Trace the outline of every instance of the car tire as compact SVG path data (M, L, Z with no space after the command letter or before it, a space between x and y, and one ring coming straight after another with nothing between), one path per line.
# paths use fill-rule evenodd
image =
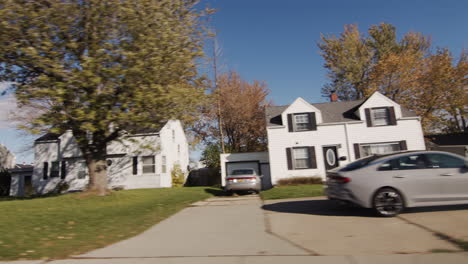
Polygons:
M377 215L384 217L393 217L399 214L404 208L404 203L403 196L396 190L392 188L387 187L378 190L373 197L373 207Z

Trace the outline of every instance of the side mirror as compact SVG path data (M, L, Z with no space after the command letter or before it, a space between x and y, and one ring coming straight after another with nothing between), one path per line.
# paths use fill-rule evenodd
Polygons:
M342 156L338 159L341 161L346 161L347 159L347 157L346 156Z

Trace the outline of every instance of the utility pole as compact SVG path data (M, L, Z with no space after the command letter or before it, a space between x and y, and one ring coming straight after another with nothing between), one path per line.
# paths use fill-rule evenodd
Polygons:
M215 32L215 36L213 39L213 59L214 81L214 91L216 98L217 102L217 106L218 126L220 138L219 138L221 147L221 151L224 155L225 151L224 138L223 127L223 123L221 107L221 92L218 87L217 61L218 56L217 52L218 50L216 34Z

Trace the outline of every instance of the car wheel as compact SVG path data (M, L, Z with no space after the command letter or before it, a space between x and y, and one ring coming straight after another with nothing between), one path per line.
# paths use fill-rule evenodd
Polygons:
M404 208L403 198L401 194L396 190L392 188L383 188L378 190L374 196L373 201L373 207L376 212L379 216L388 217L392 217L398 215Z

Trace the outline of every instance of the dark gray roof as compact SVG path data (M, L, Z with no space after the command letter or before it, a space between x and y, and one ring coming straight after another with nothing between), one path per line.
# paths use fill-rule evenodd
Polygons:
M265 112L266 116L266 120L267 126L279 126L283 125L282 122L281 115L284 110L289 106L287 105L285 106L272 106L266 107Z
M358 100L354 101L331 102L327 103L311 104L320 110L322 114L323 123L343 122L360 120L354 113L365 100Z
M322 114L323 123L345 122L361 120L353 113L365 102L365 98L360 100L332 102L312 104L312 105L320 110ZM266 118L267 126L282 126L281 114L290 106L288 104L283 106L272 106L266 108ZM401 106L402 112L402 117L416 117L417 115L413 112Z
M58 134L52 133L48 133L44 135L35 140L35 142L48 141L58 140L60 135Z

